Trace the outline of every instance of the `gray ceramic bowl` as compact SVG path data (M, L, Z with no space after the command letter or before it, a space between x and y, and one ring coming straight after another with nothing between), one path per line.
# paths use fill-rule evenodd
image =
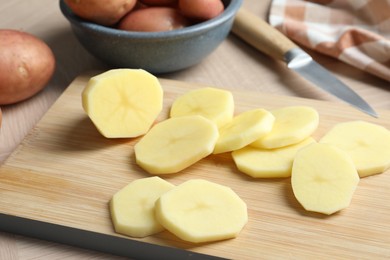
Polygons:
M73 32L84 47L94 56L111 66L125 68L141 68L153 73L159 74L176 71L195 65L217 48L230 32L235 15L242 3L242 0L223 0L225 7L225 11L216 18L194 25L181 29L165 32L132 32L115 29L95 24L81 19L74 15L64 2L60 0L60 8L63 14L70 22Z

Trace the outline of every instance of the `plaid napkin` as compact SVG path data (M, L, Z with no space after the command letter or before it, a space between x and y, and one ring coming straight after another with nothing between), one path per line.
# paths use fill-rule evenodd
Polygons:
M291 39L297 43L308 48L336 58L342 61L386 80L390 81L390 0L272 0L269 17L269 23L278 29Z

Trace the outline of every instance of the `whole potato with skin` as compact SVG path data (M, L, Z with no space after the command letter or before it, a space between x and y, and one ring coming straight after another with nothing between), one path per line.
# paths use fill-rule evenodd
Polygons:
M65 2L72 11L78 16L86 20L94 22L98 24L107 26L111 26L115 24L126 14L133 9L137 2L137 0L65 0Z
M177 4L178 0L140 0L138 1L146 5L153 6L172 6L176 4Z
M0 30L0 104L12 104L31 97L44 88L54 73L55 67L55 58L53 53L49 46L42 40L32 35L25 32L14 30Z
M224 6L222 1L220 0L179 0L179 8L184 15L190 18L201 20L208 20L213 18L217 16L223 12L224 10Z
M142 9L136 10L129 13L122 19L118 26L119 29L130 31L147 32L151 32L168 31L182 28L186 26L190 25L189 20L180 13L177 9L169 7L149 7Z

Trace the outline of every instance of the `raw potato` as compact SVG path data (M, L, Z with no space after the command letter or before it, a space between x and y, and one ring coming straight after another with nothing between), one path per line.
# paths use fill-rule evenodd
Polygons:
M151 6L172 6L176 4L177 4L178 0L139 0L140 3Z
M134 147L136 160L138 165L151 174L165 174L176 173L188 167L203 158L211 154L219 135L218 129L214 123L204 117L197 115L186 116L170 118L155 125Z
M135 6L137 2L136 0L73 0L65 0L65 2L72 11L77 15L82 18L96 23L102 25L111 26L118 22L124 15L132 10Z
M292 166L296 153L302 148L315 142L314 138L310 137L299 143L281 148L271 149L264 149L247 146L241 149L232 152L233 159L238 169L242 172L254 178L277 178L290 177Z
M156 176L135 180L116 193L110 201L110 208L111 216L114 226L116 232L125 235L133 237L144 237L163 231L164 227L156 220L154 213L154 206L156 201L161 195L175 187L174 185Z
M141 69L113 69L93 77L89 81L82 93L82 105L87 114L101 134L108 138L125 138L136 137L145 134L150 128L161 111L163 104L163 90L157 78L151 74Z
M218 127L225 125L233 119L234 111L234 101L232 93L229 91L221 89L209 87L192 90L175 99L170 111L170 117L174 117L186 115L199 115L203 116L217 124Z
M245 203L233 190L228 187L200 179L194 179L185 182L177 186L160 197L157 201L155 207L155 212L157 220L169 231L184 240L195 243L208 242L232 238L236 237L248 221L247 211L247 207Z
M342 149L347 152L354 162L360 177L364 177L376 174L381 173L390 168L390 131L383 127L375 124L363 121L349 121L351 122L340 123L332 128L320 141L322 143L327 143L332 144Z
M296 155L292 169L291 182L293 191L296 198L306 210L330 215L349 206L354 192L359 182L359 176L352 160L347 153L333 145L317 143L301 149Z
M313 108L305 106L290 106L271 111L275 118L274 126L271 132L265 136L257 140L251 144L253 147L269 149L279 148L300 142L312 135L317 128L319 123L319 116L317 111Z
M182 28L190 25L190 21L180 13L177 9L169 7L149 7L136 10L129 13L119 22L118 28L122 30L144 32L154 32L169 31Z
M31 97L43 89L52 77L55 70L55 58L53 53L48 45L40 39L32 35L25 32L13 30L0 30L0 105L11 104L24 100Z
M219 130L220 136L215 146L213 153L215 154L233 151L244 147L248 145L257 139L267 134L272 130L275 118L271 113L266 110L262 109L254 109L242 113L233 118L230 123L226 124Z
M224 6L222 1L220 0L179 0L179 8L184 15L191 18L201 20L208 20L213 18L217 16L223 12L224 10Z

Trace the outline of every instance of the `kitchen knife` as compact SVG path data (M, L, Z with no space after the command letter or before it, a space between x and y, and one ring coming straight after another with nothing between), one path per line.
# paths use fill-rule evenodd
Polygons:
M272 57L286 62L287 66L317 86L330 93L342 100L364 112L374 117L378 117L376 112L355 92L315 61L305 52L280 32L263 20L245 9L241 8L236 15L232 28L232 32L257 49Z

